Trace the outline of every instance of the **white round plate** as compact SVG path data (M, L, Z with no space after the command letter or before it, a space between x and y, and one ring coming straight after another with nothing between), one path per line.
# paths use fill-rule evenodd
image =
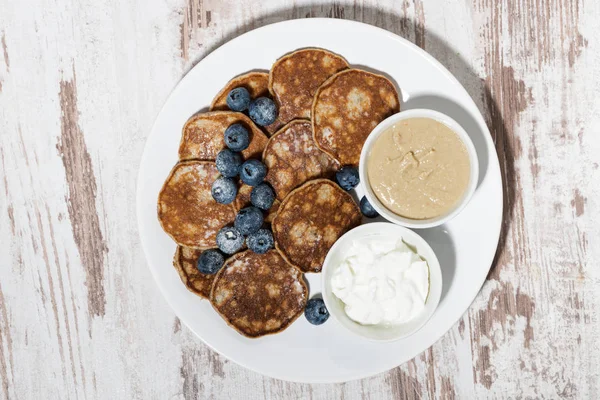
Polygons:
M487 127L475 104L461 85L441 64L413 44L387 31L362 23L331 19L304 19L283 22L256 29L232 40L205 57L177 85L159 114L149 136L141 162L138 180L137 210L141 241L152 273L161 291L179 318L212 349L243 366L268 376L292 381L309 382L341 382L370 376L395 367L411 359L435 343L465 312L483 284L496 251L501 225L503 197L498 159ZM206 110L215 94L234 76L253 69L268 69L278 57L302 47L323 47L344 56L351 65L378 71L390 77L401 91L403 108L431 108L447 114L461 124L469 134L478 152L480 167L479 184L474 196L463 212L447 224L418 232L435 251L440 262L444 281L439 307L427 324L414 335L392 343L378 343L362 339L347 331L333 319L320 326L312 326L302 316L284 332L258 339L245 338L229 327L205 301L186 290L171 263L177 245L162 231L157 218L156 205L157 197L164 180L176 162L182 126L190 116L200 110ZM320 274L308 274L311 296L321 289Z

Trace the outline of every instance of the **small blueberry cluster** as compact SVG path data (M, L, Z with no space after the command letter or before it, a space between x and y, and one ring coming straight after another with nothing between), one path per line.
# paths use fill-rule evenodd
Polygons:
M358 171L356 167L352 166L344 166L337 171L335 177L338 184L341 188L347 191L353 189L360 183L360 179ZM363 215L368 218L374 218L380 215L372 206L366 197L362 197L360 201L360 209Z
M249 91L243 87L238 87L230 91L226 99L226 102L229 108L233 111L242 112L247 110L250 117L258 126L268 126L275 122L278 116L277 106L273 100L267 97L259 97L253 100L251 98Z
M234 226L228 226L221 229L218 233L216 239L218 249L210 249L203 252L199 258L197 267L200 272L207 274L215 274L223 266L225 258L224 254L231 255L241 250L245 243L251 251L262 255L274 247L274 241L272 233L269 229L262 228L264 221L263 211L268 211L272 206L275 200L275 193L271 186L264 181L267 174L267 168L260 160L252 159L244 161L241 152L250 146L250 134L247 128L241 123L236 123L229 126L224 133L224 142L227 147L218 153L215 162L221 176L214 181L211 190L214 200L222 204L230 204L236 199L238 191L237 177L245 184L253 187L250 198L252 205L241 209L235 217ZM237 87L229 92L226 100L229 108L234 111L242 112L247 110L252 120L260 126L266 126L274 123L278 115L277 107L271 99L264 97L251 100L248 90L243 87Z

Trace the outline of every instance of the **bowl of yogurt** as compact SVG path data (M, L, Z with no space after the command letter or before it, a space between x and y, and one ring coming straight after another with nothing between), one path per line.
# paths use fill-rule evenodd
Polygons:
M404 338L418 331L430 318L439 304L442 288L442 275L438 259L426 241L414 232L401 226L385 222L376 222L362 225L349 231L336 241L326 256L322 270L323 298L331 315L348 330L364 338L377 341L392 341Z
M376 126L367 138L361 152L359 167L360 180L363 184L365 195L375 210L388 221L411 228L428 228L443 224L462 211L475 192L479 173L477 153L468 133L455 121L447 115L433 110L423 109L412 109L392 115Z

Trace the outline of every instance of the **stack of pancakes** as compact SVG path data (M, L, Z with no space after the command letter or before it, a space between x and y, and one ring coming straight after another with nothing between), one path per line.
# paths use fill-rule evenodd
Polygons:
M337 170L344 165L358 165L362 145L370 132L380 121L399 111L398 93L393 84L383 76L350 67L342 57L323 49L308 48L295 51L277 60L269 72L250 72L232 79L215 97L208 112L195 115L184 124L179 151L179 160L166 180L158 200L158 217L163 228L178 245L173 263L186 287L198 296L209 299L215 309L229 325L245 336L258 337L283 331L302 313L308 297L308 290L301 274L320 272L326 254L336 240L348 230L360 224L361 214L357 205L350 195L332 181ZM260 158L268 169L267 179L278 197L264 219L271 224L276 248L262 255L247 250L230 257L216 275L201 274L196 267L198 258L203 250L216 247L216 235L222 227L232 224L237 211L249 204L251 187L241 184L235 201L228 205L218 204L211 196L211 185L219 175L214 163L217 153L225 148L223 133L232 123L242 123L250 134L250 146L242 152L243 159ZM229 92L236 87L246 87L253 99L262 96L271 96L278 105L279 114L275 123L263 128L258 127L245 114L228 110L226 99Z

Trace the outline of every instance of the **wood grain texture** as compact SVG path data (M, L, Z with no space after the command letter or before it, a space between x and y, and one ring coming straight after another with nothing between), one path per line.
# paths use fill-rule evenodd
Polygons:
M177 0L120 2L63 0L49 4L37 0L0 2L0 398L182 398L446 399L497 398L594 398L600 397L599 292L600 229L595 217L599 216L600 93L600 2L579 0L376 0L326 2L274 0L257 1ZM262 377L216 355L182 325L159 294L147 268L139 242L135 217L135 190L137 169L150 126L172 88L202 57L234 36L269 23L306 16L354 19L382 27L413 41L443 63L465 86L488 121L501 163L505 198L504 230L494 265L480 294L464 317L432 347L403 366L372 378L335 385L294 384Z

